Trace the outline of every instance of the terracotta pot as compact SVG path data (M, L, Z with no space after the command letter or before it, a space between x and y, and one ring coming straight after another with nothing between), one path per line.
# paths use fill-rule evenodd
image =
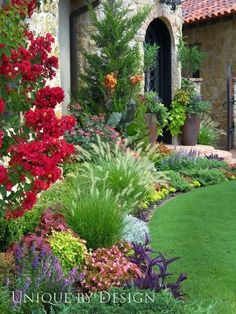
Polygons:
M148 129L149 135L149 140L151 145L152 145L156 144L157 134L157 124L156 115L152 113L146 113L145 116L146 121Z
M197 115L188 115L184 125L182 129L181 140L181 144L185 146L195 146L197 143L198 136L200 129L200 117Z

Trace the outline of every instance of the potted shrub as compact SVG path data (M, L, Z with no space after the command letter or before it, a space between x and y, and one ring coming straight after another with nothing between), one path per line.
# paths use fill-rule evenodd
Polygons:
M201 115L209 110L210 106L209 102L203 100L200 95L196 91L194 85L189 81L187 79L183 79L181 89L178 90L172 102L171 107L169 119L170 122L169 127L172 136L175 136L181 134L181 145L192 146L196 145L200 128Z
M167 109L161 101L157 93L153 92L146 92L141 98L142 102L145 104L146 110L145 118L146 120L149 136L149 140L152 145L156 144L156 140L158 135L162 135L163 128L167 125L168 121L168 113Z
M201 52L199 46L195 44L196 45L189 46L191 47L186 46L186 42L184 41L182 37L180 37L178 47L178 58L181 64L182 72L183 76L186 77L191 80L190 78L195 77L196 77L196 73L200 70L201 66L202 63L205 57L205 53Z
M186 119L184 124L182 128L181 141L181 145L193 146L197 144L198 137L200 129L201 115L204 113L208 112L210 108L210 106L209 102L203 100L200 95L196 94L192 94L190 98L190 102L187 104L186 109Z

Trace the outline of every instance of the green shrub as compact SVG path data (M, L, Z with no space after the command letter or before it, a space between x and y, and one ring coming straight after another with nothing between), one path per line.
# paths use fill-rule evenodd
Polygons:
M24 216L17 219L6 220L5 218L0 218L0 251L2 251L6 250L8 246L15 242L19 241L24 234L30 233L34 232L35 228L38 224L40 220L40 217L42 212L41 207L36 207L31 210L30 211L25 213Z
M56 183L49 189L41 194L35 206L35 208L41 211L41 213L44 209L49 208L56 205L57 204L63 203L66 196L71 194L73 190L77 189L77 185L78 183L74 181L72 177L68 178L67 177L62 181L60 181Z
M210 170L202 169L194 169L190 170L182 170L181 172L184 176L189 177L193 180L199 181L202 186L206 186L220 183L226 181L225 175L224 175L222 171L215 169L208 169Z
M120 194L129 205L134 208L134 204L143 200L152 190L154 185L158 183L166 184L167 178L161 173L156 171L155 166L148 158L139 156L140 152L137 153L137 157L134 152L130 151L123 152L117 144L112 152L110 145L100 142L99 145L92 145L97 156L96 160L94 164L86 163L83 167L84 170L83 177L92 177L96 178L98 182L97 184L103 187L104 183L107 188L111 189L114 194Z
M222 135L226 135L227 134L223 130L219 128L220 124L213 120L209 115L205 115L202 120L201 123L200 130L198 138L198 144L207 145L215 145Z
M90 51L84 52L85 61L85 72L81 74L77 100L83 107L85 106L91 113L106 112L109 110L115 112L120 112L124 110L124 106L129 102L131 87L129 78L142 71L141 66L141 59L138 45L129 45L134 38L150 11L150 7L140 7L138 11L130 17L130 8L121 0L112 1L110 0L103 0L103 12L102 16L95 10L90 10L91 21L95 31L90 32L90 36L95 45L95 49ZM111 94L104 83L104 77L111 72L116 73L117 79L117 84ZM112 100L109 105L106 104L107 100Z
M119 195L114 196L111 190L104 189L99 191L93 183L93 186L84 191L77 190L73 191L73 196L70 201L68 200L66 207L62 209L62 211L68 224L74 232L76 232L81 238L86 240L88 249L89 248L95 249L101 247L109 247L121 239L121 237L124 225L124 214L125 214L120 206Z
M214 306L212 305L204 306L196 302L192 303L175 300L167 290L160 293L153 293L152 291L144 290L146 291L135 289L137 288L125 289L113 288L107 293L99 293L93 294L89 302L79 301L75 300L75 304L69 305L61 305L59 313L62 314L108 314L112 313L117 314L154 314L158 313L167 314L206 314L214 313Z
M178 58L181 63L182 69L183 70L186 77L191 77L193 73L197 72L200 68L203 61L205 57L204 53L200 51L199 47L196 45L194 45L190 47L187 46L186 43L182 37L180 37L178 47Z
M207 169L205 170L212 169L228 169L229 167L227 163L223 161L214 160L201 157L198 156L195 151L191 151L187 153L185 152L180 151L163 159L161 163L158 166L158 170L162 171L166 171L173 170L177 172L181 172L182 170Z
M85 244L79 238L74 236L71 232L66 231L62 232L55 231L53 230L51 235L49 236L48 240L50 244L53 254L58 257L60 263L65 271L69 271L74 267L79 267L85 260L85 256L87 252L87 250Z
M0 285L0 313L3 314L12 314L13 312L11 305L11 299L9 291L4 286Z
M165 174L170 178L171 186L171 187L175 188L177 192L186 192L192 189L188 181L180 174L179 173L172 170L165 172Z

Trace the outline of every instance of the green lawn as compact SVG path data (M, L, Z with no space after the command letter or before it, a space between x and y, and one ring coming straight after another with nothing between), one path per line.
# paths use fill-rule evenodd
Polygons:
M227 314L236 313L236 182L228 182L223 184L195 190L189 193L181 195L157 208L149 224L152 237L152 244L156 250L161 251L169 257L177 256L181 256L181 259L173 264L171 271L178 272L185 272L190 276L183 286L190 299L199 300L206 302L217 301L217 305L214 309L213 313Z

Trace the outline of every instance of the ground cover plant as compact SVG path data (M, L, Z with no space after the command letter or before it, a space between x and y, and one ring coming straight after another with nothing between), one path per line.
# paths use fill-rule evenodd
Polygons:
M109 300L108 294L104 295L97 293L92 295L90 302L85 302L77 303L68 306L64 305L61 305L59 314L67 313L70 314L78 314L76 313L87 314L91 313L98 314L107 314L111 313L118 314L126 313L133 314L150 314L159 313L166 314L164 313L187 314L204 314L211 313L211 310L215 308L211 305L205 306L196 302L184 302L174 299L168 291L164 291L159 293L154 293L150 289L144 292L132 287L133 288L127 289L113 288L108 291L111 296L115 295L115 298L111 297ZM105 302L101 303L101 298ZM124 302L124 300L129 300L129 302Z
M161 171L165 171L166 175L170 177L172 185L177 191L184 192L196 187L204 186L221 183L229 179L235 179L234 172L230 171L230 166L220 158L217 156L212 155L201 157L193 150L189 152L181 151L177 152L164 158L157 163L157 169Z
M180 196L158 208L149 224L155 249L163 252L168 255L179 255L184 257L170 269L174 272L183 269L188 273L189 278L184 285L184 290L190 296L190 300L196 300L211 303L217 303L212 313L235 313L235 289L236 285L234 273L235 266L234 263L236 253L234 243L235 239L234 235L235 223L235 194L236 182L226 182L226 183L192 191L189 193Z

